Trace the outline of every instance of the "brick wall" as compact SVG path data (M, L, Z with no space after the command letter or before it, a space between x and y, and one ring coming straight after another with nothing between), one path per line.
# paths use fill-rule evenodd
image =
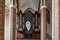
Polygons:
M4 12L5 14L4 9L4 3L5 5L4 0L0 0L0 40L4 40Z

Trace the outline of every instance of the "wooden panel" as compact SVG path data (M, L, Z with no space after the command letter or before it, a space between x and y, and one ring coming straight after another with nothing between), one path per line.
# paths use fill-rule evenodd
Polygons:
M32 39L40 39L40 33L38 32L32 34ZM17 33L16 35L18 36L15 38L20 39L24 39L25 37L24 33Z
M24 34L22 33L17 33L16 35L18 36L15 38L19 39L23 39L24 38Z

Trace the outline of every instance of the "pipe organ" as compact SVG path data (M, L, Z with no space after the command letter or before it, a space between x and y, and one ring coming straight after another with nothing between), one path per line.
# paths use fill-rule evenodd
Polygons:
M37 39L38 38L40 38L40 20L39 22L40 18L39 20L40 16L40 13L39 15L37 11L33 13L30 9L29 7L23 14L21 10L18 14L17 12L17 15L19 19L18 18L19 22L19 26L17 31L20 33L23 33L26 39L27 38L37 38L33 36L35 35L38 35Z

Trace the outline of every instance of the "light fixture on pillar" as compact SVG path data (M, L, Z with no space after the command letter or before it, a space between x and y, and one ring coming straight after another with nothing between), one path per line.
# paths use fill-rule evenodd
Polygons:
M11 5L10 3L9 8L13 7L16 8L16 6L12 4Z
M47 8L47 6L46 5L42 5L40 9L41 11L43 8Z

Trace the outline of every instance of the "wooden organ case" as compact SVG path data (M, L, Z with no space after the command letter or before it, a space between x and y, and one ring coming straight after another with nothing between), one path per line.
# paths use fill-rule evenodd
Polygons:
M17 36L17 38L23 38L26 39L24 38L30 39L28 38L35 39L40 39L40 15L37 11L33 12L34 11L30 8L26 9L24 13L22 13L21 9L19 13L17 13L18 20L17 18L18 22L18 26L19 25L17 30L17 34L20 34L18 35ZM20 33L21 34L24 36L21 37ZM19 35L20 35L20 36L19 37Z

